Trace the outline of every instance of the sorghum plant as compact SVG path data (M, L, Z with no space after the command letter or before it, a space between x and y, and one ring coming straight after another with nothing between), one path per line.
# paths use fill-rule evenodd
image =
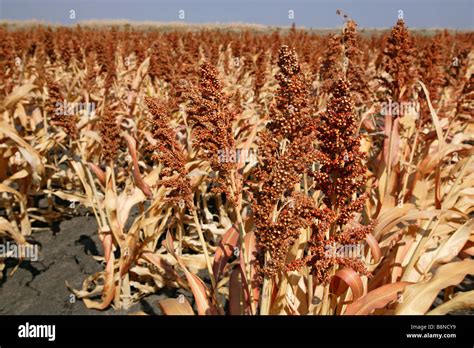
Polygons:
M306 227L313 214L314 206L302 193L295 190L312 163L315 159L315 149L313 145L314 135L314 127L308 104L308 85L301 72L295 51L284 46L280 49L278 64L280 71L277 77L279 84L275 103L270 112L270 119L266 129L260 134L259 155L260 163L255 173L257 184L253 194L254 202L252 206L255 219L257 244L261 254L261 262L262 274L272 278L284 269L286 255L289 248L299 236L302 228Z
M322 113L317 129L317 135L319 142L319 150L317 155L319 170L310 172L315 181L315 188L323 193L323 202L325 206L325 214L319 214L320 223L314 224L309 249L310 254L306 259L306 264L310 265L318 283L326 283L337 265L351 268L360 273L368 274L361 259L334 257L326 257L327 246L335 243L340 245L362 243L368 233L372 232L373 224L366 226L351 227L351 222L359 223L356 214L361 211L367 198L366 189L367 169L364 162L365 156L360 149L360 143L361 137L358 133L358 119L354 110L354 104L351 98L349 81L340 79L333 84L331 91L332 95L326 112Z

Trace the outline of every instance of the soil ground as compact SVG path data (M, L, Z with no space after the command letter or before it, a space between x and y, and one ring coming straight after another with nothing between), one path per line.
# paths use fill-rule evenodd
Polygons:
M102 255L102 247L97 234L97 225L94 216L79 216L71 219L62 221L57 228L33 233L32 237L38 244L40 249L39 260L35 262L23 261L12 276L8 274L17 266L17 260L8 259L6 265L0 285L0 314L25 315L69 315L73 314L80 315L126 314L141 311L151 314L162 314L156 301L169 296L162 294L149 296L126 311L118 311L112 308L102 311L86 308L80 298L71 303L71 294L66 285L66 281L75 289L80 289L84 280L90 275L102 270L101 264L93 258L93 255Z

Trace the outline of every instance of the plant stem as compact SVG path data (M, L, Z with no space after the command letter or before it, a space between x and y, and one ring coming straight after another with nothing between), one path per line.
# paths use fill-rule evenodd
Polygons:
M192 210L193 217L198 233L201 244L203 248L204 255L206 263L210 277L213 290L216 302L216 303L220 303L218 295L218 291L214 275L210 258L206 243L201 227L200 222L198 218L197 213L195 209Z
M262 290L262 299L260 307L260 315L268 315L270 310L271 292L272 285L272 281L267 274L266 276L265 274ZM266 264L269 258L269 254L270 253L266 252L265 257L265 264Z

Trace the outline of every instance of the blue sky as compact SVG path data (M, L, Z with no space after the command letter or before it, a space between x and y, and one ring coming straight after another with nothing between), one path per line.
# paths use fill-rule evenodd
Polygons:
M240 22L280 26L288 26L294 21L296 25L311 28L322 28L337 27L342 24L342 19L334 13L339 9L348 14L362 27L391 27L396 21L399 9L403 10L405 20L410 28L430 28L434 27L468 29L474 29L474 0L321 0L154 0L4 0L0 0L0 19L8 19L23 20L36 19L54 23L73 24L80 20L101 19L127 19L133 21L157 21L164 22L179 21L179 10L185 10L185 23L217 23ZM72 9L76 11L76 20L70 20L68 12ZM294 11L294 19L288 19L289 10Z

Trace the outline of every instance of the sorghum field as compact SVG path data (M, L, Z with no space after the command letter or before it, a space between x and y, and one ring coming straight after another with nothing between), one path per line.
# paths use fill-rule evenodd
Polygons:
M12 247L1 251L0 266L4 280L14 279L23 264L35 265L35 251L47 264L48 254L38 248L37 237L54 225L80 215L92 217L98 242L96 255L87 255L100 271L80 274L82 286L57 281L53 287L66 290L79 302L92 310L127 310L148 296L166 291L171 295L158 301L163 314L299 315L444 314L474 307L474 290L460 288L474 273L474 164L473 159L474 33L442 30L425 33L410 30L401 19L388 31L368 32L358 29L355 22L347 18L341 32L330 34L301 29L271 30L202 28L198 30L139 30L131 26L104 27L0 27L0 240Z

